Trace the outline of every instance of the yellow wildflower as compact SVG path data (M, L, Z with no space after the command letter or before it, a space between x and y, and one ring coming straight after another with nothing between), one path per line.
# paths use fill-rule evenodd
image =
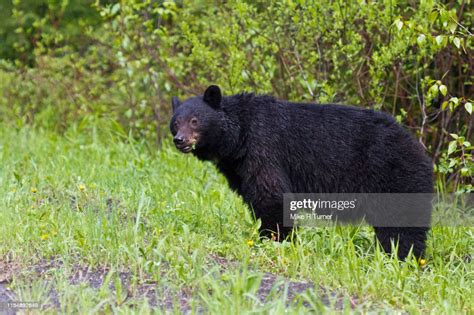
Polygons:
M277 235L273 232L271 232L271 240L276 241L277 239Z
M37 193L38 190L36 189L38 188L32 187L31 190L32 193Z
M81 191L85 191L86 190L86 186L84 184L80 184L79 186L79 190Z
M254 245L254 241L253 240L249 240L248 239L247 244L249 247L253 247Z
M41 237L42 240L47 240L49 237L49 235L47 234L42 234Z

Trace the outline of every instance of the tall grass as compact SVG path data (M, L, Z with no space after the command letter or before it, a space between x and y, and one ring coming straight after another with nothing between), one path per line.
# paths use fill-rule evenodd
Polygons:
M282 313L286 306L290 313L304 312L307 308L301 303L288 306L276 288L266 303L261 303L256 296L259 283L265 272L275 273L282 277L310 281L342 296L355 299L357 310L398 310L413 313L472 313L474 302L472 294L474 272L470 257L473 252L473 228L436 228L430 234L426 265L423 269L413 258L403 263L383 254L375 244L372 229L365 227L343 227L300 230L294 242L278 243L257 238L258 225L240 198L228 189L224 179L211 164L199 162L191 156L178 153L166 140L160 149L125 135L103 123L101 127L91 126L73 127L63 136L41 130L0 128L0 253L3 260L17 263L22 271L14 277L11 287L20 299L47 299L48 284L60 292L59 299L64 312L91 312L100 310L150 312L146 301L123 302L116 271L127 270L135 276L131 287L145 280L158 283L158 296L168 289L189 291L191 311L207 310L213 313L249 312ZM109 269L113 290L105 285L98 291L86 286L72 285L69 280L71 268L77 264ZM29 267L42 260L52 258L62 261L62 267L50 271L48 283L29 273ZM301 298L318 311L326 311L315 293L307 293ZM222 257L226 263L218 265L213 257Z

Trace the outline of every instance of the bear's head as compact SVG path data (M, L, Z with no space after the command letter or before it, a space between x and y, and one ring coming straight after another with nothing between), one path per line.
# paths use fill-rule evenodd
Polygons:
M187 153L201 149L205 149L210 147L217 142L219 137L222 133L221 126L221 122L224 114L221 109L222 94L219 86L211 85L206 90L203 96L193 97L182 102L176 97L172 98L173 115L170 124L170 128L175 146L182 152Z

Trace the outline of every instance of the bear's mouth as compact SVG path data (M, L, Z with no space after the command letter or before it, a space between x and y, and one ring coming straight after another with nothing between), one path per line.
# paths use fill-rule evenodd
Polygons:
M184 153L188 153L194 150L196 146L197 142L197 139L196 139L191 140L191 141L180 144L176 144L176 146L180 151Z
M180 151L184 153L188 153L192 151L193 149L193 145L189 145L191 144L187 145L179 146L178 145L176 146Z

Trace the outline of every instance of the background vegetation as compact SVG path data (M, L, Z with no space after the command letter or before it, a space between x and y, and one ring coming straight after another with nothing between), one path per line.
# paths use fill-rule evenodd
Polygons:
M431 0L423 0L416 4L410 1L277 1L270 4L266 1L228 1L224 2L192 1L124 1L113 3L105 1L2 1L1 7L0 48L0 91L1 119L18 127L29 124L62 132L85 119L108 118L118 122L118 127L158 141L167 136L166 127L169 116L169 101L172 94L184 97L201 93L209 83L217 83L229 94L244 91L273 94L280 98L302 101L343 103L383 110L392 114L418 137L436 163L440 189L459 190L472 190L473 169L472 146L473 123L472 112L474 61L472 56L474 11L470 0L448 1L444 4Z

